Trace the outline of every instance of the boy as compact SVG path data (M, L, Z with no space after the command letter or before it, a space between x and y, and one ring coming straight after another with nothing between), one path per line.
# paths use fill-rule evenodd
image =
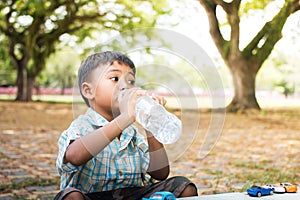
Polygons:
M194 184L184 177L174 177L167 179L169 172L169 167L168 158L164 146L155 139L151 133L146 131L147 137L147 144L143 139L136 127L132 124L135 120L135 100L138 96L146 95L146 91L140 89L135 87L135 67L132 61L128 57L123 54L118 52L108 51L109 52L97 53L88 57L81 65L78 72L78 81L81 94L84 100L89 107L86 113L75 119L67 130L63 132L58 142L59 148L57 163L58 170L61 176L61 192L56 195L55 199L140 199L143 197L148 197L153 193L157 191L171 191L176 197L193 196L197 196L197 189ZM164 106L166 101L161 97L152 94L152 98Z

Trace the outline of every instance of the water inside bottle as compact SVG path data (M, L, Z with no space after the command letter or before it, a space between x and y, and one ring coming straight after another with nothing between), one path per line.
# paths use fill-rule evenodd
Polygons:
M146 130L150 131L159 142L166 144L174 143L180 137L181 131L181 121L174 115L165 110L165 108L156 102L152 100L150 96L139 97L137 101L136 110L136 119Z

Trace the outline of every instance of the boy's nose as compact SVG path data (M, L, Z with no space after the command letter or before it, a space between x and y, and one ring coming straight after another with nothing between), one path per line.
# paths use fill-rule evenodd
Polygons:
M126 80L123 76L119 81L119 89L122 91L126 89L127 89L128 85L126 82Z

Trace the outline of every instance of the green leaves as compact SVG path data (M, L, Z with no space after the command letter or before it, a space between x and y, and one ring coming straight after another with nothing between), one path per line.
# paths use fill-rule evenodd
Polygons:
M262 10L270 3L276 1L274 0L250 0L246 1L242 1L240 11L240 13L244 14L248 14L250 11L255 10Z
M10 43L9 48L6 50L16 65L15 67L22 71L26 70L28 77L18 77L18 82L28 83L29 81L23 81L19 80L28 78L35 79L45 68L46 59L56 50L58 44L61 42L60 37L65 34L76 36L78 42L90 37L95 33L107 32L111 30L121 31L130 30L139 27L153 27L157 16L168 11L166 1L152 0L154 1L110 0L55 0L51 1L45 0L16 0L12 1L0 1L0 34L4 35ZM25 88L20 85L18 89ZM22 97L21 99L31 99ZM31 86L27 86L29 90Z

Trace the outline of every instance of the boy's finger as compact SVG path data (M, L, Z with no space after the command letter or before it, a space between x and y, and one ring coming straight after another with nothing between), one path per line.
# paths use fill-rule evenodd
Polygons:
M142 96L147 94L147 91L140 88L137 88L137 92L136 90L137 96Z
M162 98L162 105L165 105L167 102L165 98Z

